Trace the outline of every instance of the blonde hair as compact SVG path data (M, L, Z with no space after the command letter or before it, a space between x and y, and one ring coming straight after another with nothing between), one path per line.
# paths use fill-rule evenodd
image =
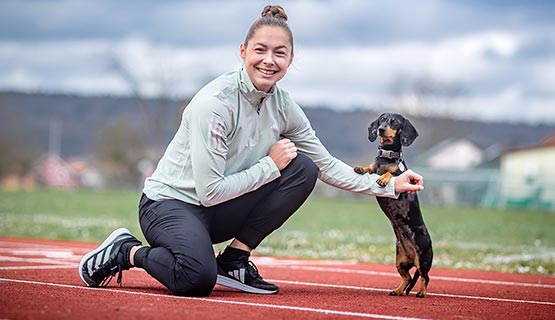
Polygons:
M276 26L282 28L288 34L291 46L291 54L293 54L293 35L291 30L287 22L288 17L284 10L282 6L276 5L266 5L262 11L261 17L254 21L249 30L246 37L244 42L244 46L247 47L249 41L254 35L256 31L260 28L264 26Z

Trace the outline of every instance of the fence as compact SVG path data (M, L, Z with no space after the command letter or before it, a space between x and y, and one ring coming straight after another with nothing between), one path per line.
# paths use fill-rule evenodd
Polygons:
M555 197L550 190L555 190L555 186L551 188L547 186L540 187L531 185L520 185L512 183L508 178L504 179L499 169L475 168L471 170L442 170L425 167L416 167L411 168L425 178L425 189L419 193L421 203L440 206L467 207L508 208L543 209L555 211ZM321 196L348 198L360 198L361 196L336 189L319 182L316 188L315 193ZM525 198L515 198L510 195L514 193L515 189L522 194L526 193L531 195ZM507 194L508 189L512 190L511 194ZM535 190L529 193L530 188Z

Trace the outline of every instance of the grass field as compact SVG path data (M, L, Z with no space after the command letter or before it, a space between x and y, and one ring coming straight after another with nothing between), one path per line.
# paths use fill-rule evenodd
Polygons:
M423 206L423 214L434 244L434 266L443 267L506 271L528 273L555 274L555 214L546 212L522 211L504 211L469 208L441 208ZM285 225L267 238L257 250L258 254L336 259L351 259L360 261L393 264L395 255L394 236L389 221L381 212L372 198L360 200L345 200L311 197ZM35 190L12 192L0 191L0 235L56 239L65 239L100 242L115 228L125 225L143 241L137 221L137 207L139 192L121 191L104 192ZM215 250L220 250L226 244L218 244Z

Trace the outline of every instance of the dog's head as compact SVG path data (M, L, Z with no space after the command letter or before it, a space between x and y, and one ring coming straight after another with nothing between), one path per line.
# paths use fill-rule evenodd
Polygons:
M380 137L380 146L399 144L403 146L408 146L412 144L418 135L417 131L408 119L399 114L393 113L384 113L369 125L371 126L368 129L368 138L371 142L375 141L377 137Z

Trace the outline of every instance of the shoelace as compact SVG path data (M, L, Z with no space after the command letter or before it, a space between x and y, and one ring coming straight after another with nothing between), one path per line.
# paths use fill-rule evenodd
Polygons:
M122 278L123 270L120 265L117 265L117 268L112 271L113 270L110 270L110 274L105 277L103 281L99 284L99 287L104 287L108 286L112 279L116 274L118 274L117 278L116 283L122 286Z
M258 279L262 279L255 264L250 260L248 261L247 270L248 272L251 277ZM250 265L250 269L249 267Z

